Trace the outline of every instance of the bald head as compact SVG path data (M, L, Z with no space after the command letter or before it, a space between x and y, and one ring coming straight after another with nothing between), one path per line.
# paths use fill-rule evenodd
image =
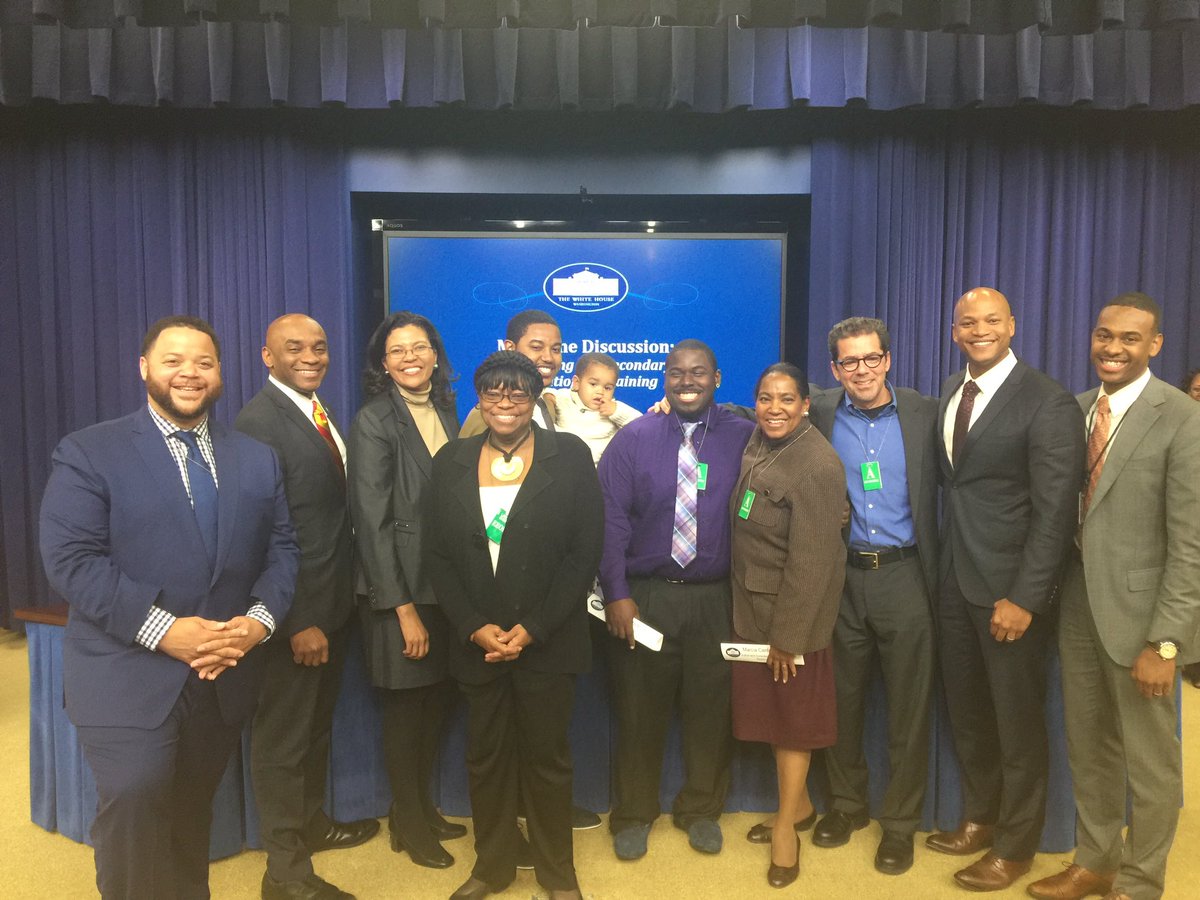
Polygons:
M1005 295L992 288L978 287L964 293L956 302L951 337L967 358L971 378L977 378L1000 362L1008 355L1012 338L1015 334L1015 319Z
M277 381L305 395L310 395L318 389L328 368L328 349L325 331L317 321L304 314L287 314L274 320L268 327L262 352L263 362Z

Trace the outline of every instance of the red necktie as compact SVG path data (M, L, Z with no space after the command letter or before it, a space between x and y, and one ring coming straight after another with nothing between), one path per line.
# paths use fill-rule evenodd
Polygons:
M957 409L952 437L952 462L956 467L966 441L971 419L975 397L981 392L975 381L969 380L964 383L961 394L960 402Z
M314 396L313 401L313 411L312 415L315 426L329 447L339 472L344 478L345 474L341 453L334 439L327 415Z
M1087 462L1089 477L1083 500L1080 519L1082 520L1085 516L1100 478L1104 463L1104 451L1108 443L1111 419L1108 396L1101 392L1097 402L1096 410L1087 444Z

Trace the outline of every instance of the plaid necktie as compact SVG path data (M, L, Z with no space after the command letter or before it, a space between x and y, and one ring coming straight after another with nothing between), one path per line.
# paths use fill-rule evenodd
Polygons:
M683 439L678 451L677 474L677 484L671 555L673 560L681 567L685 567L696 557L697 529L697 484L698 462L692 436L699 423L682 423Z

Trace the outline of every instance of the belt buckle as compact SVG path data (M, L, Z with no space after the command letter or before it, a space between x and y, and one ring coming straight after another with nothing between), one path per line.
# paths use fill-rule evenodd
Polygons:
M876 551L856 551L856 556L861 560L866 561L869 559L870 563L869 567L863 567L872 570L878 570L880 567L880 553Z

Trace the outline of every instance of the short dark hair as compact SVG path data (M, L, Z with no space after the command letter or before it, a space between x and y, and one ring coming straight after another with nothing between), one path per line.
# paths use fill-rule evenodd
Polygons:
M538 309L527 309L512 317L507 324L505 339L515 345L524 335L533 324L547 324L553 326L561 332L558 322L550 314Z
M144 335L141 348L141 356L147 356L160 335L165 330L169 328L180 327L192 329L207 335L212 340L216 353L217 361L220 362L220 342L211 324L201 318L185 315L174 315L159 319L151 325Z
M832 360L837 361L837 345L840 340L848 338L873 334L877 336L883 353L890 353L890 334L885 323L877 318L857 316L844 319L833 326L828 334L828 349Z
M1181 385L1181 389L1186 393L1189 392L1192 383L1198 375L1200 377L1200 367L1197 367L1190 370L1186 375Z
M390 388L393 383L390 376L382 366L388 337L395 329L410 326L418 327L424 331L431 346L437 354L437 364L432 375L430 399L435 407L446 410L453 409L455 404L455 393L450 384L456 377L439 333L431 321L424 316L407 310L401 310L388 315L373 332L368 342L363 377L364 393L369 397L382 393Z
M535 398L539 397L543 390L542 377L535 364L520 352L504 350L495 352L485 358L474 373L474 386L477 394L503 387L525 391Z
M591 352L580 355L575 365L574 374L579 377L591 367L596 366L600 366L611 370L620 375L620 366L611 356L601 353Z
M810 386L807 376L803 370L791 363L780 361L768 366L759 377L756 383L754 393L756 399L764 380L769 376L778 374L792 378L797 386L801 399L808 399L810 395Z
M688 338L675 343L668 357L680 350L694 350L702 352L707 356L710 365L714 372L719 369L714 352L709 345L697 339L692 339Z
M1153 317L1154 334L1161 334L1161 321L1162 315L1160 306L1147 294L1139 292L1125 292L1108 301L1101 307L1101 311L1106 308L1114 306L1130 307L1150 313Z

